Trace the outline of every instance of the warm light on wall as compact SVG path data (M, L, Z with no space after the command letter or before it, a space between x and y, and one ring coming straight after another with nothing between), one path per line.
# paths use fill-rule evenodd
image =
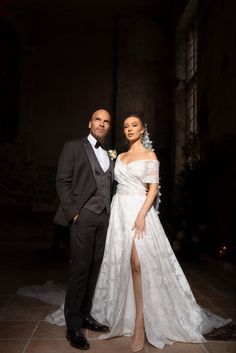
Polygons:
M227 250L227 247L224 245L222 245L219 250L219 257L223 257L225 254Z

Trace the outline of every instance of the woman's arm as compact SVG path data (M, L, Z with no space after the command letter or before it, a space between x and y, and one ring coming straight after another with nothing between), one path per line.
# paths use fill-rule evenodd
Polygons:
M159 184L155 183L152 184L149 184L149 188L146 197L145 201L142 207L139 212L134 224L132 230L135 230L134 237L140 239L141 237L142 239L145 234L146 230L146 223L145 218L147 213L153 204L153 203L158 192L159 186Z

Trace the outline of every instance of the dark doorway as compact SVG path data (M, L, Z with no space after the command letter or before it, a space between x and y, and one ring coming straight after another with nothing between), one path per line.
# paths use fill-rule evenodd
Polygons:
M15 140L17 135L18 119L18 107L19 85L19 42L17 34L14 28L10 24L0 21L0 142L6 142L11 143Z

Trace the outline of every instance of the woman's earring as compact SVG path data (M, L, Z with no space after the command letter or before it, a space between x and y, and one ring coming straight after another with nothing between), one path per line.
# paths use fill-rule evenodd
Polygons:
M143 143L144 135L144 134L143 132L140 136L140 140L142 144Z

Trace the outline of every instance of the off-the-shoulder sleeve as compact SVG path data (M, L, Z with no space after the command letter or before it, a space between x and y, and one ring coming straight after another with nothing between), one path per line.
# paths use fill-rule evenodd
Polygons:
M159 183L159 161L155 160L149 160L145 161L145 174L143 180L144 183Z

